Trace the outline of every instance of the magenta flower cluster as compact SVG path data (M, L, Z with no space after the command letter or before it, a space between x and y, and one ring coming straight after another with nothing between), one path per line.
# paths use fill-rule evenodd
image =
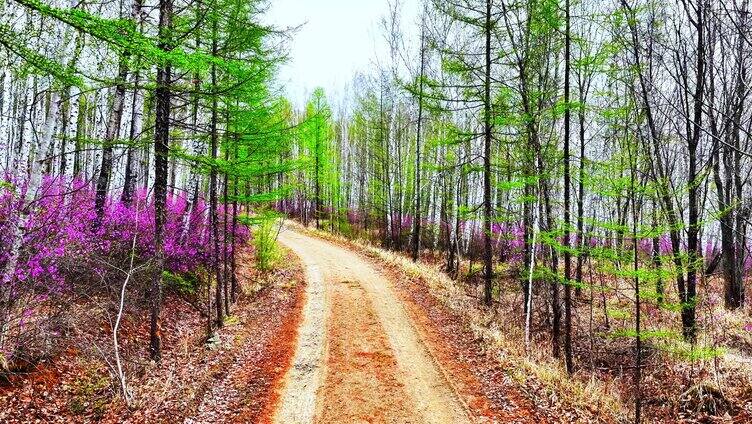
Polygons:
M24 203L23 196L26 186L7 177L0 189L0 270L6 271L17 226L21 224L23 237L14 275L1 282L3 290L14 298L27 294L43 299L62 292L74 281L113 277L128 264L132 251L137 265L147 263L155 255L153 200L146 189L138 189L131 204L123 204L116 195L107 199L102 219L98 222L94 206L95 193L91 184L77 180L71 181L59 178L46 177L35 194L31 192ZM176 274L195 273L212 265L211 235L208 208L203 198L192 205L184 193L176 193L168 196L166 207L167 218L164 233L165 270ZM246 243L250 235L247 227L239 225L235 229L238 244ZM232 218L220 206L220 238L224 227L222 218ZM228 255L232 254L232 245L228 244Z

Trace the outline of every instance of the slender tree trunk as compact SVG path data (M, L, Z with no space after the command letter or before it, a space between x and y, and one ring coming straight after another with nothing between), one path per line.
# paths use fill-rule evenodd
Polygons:
M134 86L132 95L130 123L126 162L123 189L121 196L121 202L127 205L131 204L139 173L135 170L138 162L138 150L137 140L140 136L142 128L143 111L139 111L139 91L138 87L140 80L140 73L137 69L133 74L133 82ZM142 0L133 0L131 7L131 16L138 28L142 30Z
M131 118L129 134L129 144L126 155L126 165L123 190L120 201L127 205L131 204L135 190L138 174L137 170L138 156L139 149L137 143L141 130L141 126L143 115L138 109L139 101L138 103L139 90L134 88L133 92L133 96L131 104ZM137 86L139 82L139 72L134 73L134 84Z
M565 325L565 363L568 374L573 374L572 333L571 264L570 237L570 232L571 217L570 213L571 203L570 145L571 125L570 96L570 59L571 55L570 14L570 0L565 0L565 62L564 93L565 112L564 119L564 233L564 281Z
M88 109L88 104L86 94L80 94L78 101L78 107L76 125L76 134L74 144L74 150L73 173L74 178L80 177L84 167L83 160L83 155L84 141L86 137L86 117Z
M210 213L213 249L213 264L216 281L215 293L216 323L217 327L223 326L223 316L224 312L222 299L223 285L223 274L220 262L222 257L220 253L219 227L218 216L218 183L217 178L218 136L218 103L216 89L217 91L217 76L216 65L212 64L211 69L211 83L212 91L210 127L210 145L212 163L210 169ZM212 52L215 57L218 51L217 36L217 23L214 17L212 35Z
M164 245L164 230L166 219L166 206L168 169L169 139L171 104L171 84L172 72L170 63L157 67L157 77L155 93L155 108L156 114L154 132L154 162L155 178L154 185L155 231L154 235L155 251L155 260L156 264L150 288L150 309L151 313L150 332L150 351L151 359L155 361L161 361L161 329L160 318L162 299L162 276L165 268ZM171 39L173 4L173 0L160 0L159 5L160 14L159 21L160 48L168 52L171 48Z
M705 49L704 0L700 0L696 7L697 12L695 27L697 34L697 42L696 83L694 95L694 116L692 124L688 122L687 127L692 130L687 133L688 141L689 165L688 225L687 232L688 236L687 241L688 258L687 271L687 289L683 299L682 319L685 337L689 340L694 342L696 337L695 310L698 261L700 260L699 235L699 179L697 158L702 126L703 107L705 88Z
M676 279L679 295L682 302L682 317L683 334L686 340L693 340L693 326L687 321L694 316L694 304L686 302L688 298L681 249L681 236L679 230L680 224L670 191L670 185L660 148L661 138L656 125L650 99L650 91L646 77L642 68L642 62L639 50L639 42L634 9L626 0L621 0L622 5L630 16L628 20L632 41L631 45L634 58L640 94L650 134L648 142L652 152L648 157L650 161L652 178L657 184L659 198L662 204L670 230L669 235L671 240L673 261L675 267Z
M581 80L579 87L580 108L578 113L579 129L579 152L580 156L579 163L579 177L578 188L577 211L577 230L578 238L577 243L579 250L577 256L575 278L578 284L575 291L575 296L580 297L582 293L581 286L583 282L583 266L586 253L587 243L584 231L584 226L585 172L585 167L587 159L585 145L585 97L586 83Z
M239 183L237 175L234 180L233 189L232 214L232 219L231 240L232 244L231 271L231 288L232 300L233 302L237 301L238 285L236 268L237 249L238 247L236 238L237 236L238 212L238 187Z
M318 120L316 122L316 128L314 148L314 166L315 170L314 185L315 183L314 191L315 191L314 195L315 209L314 214L317 229L321 230L321 207L322 203L321 194L321 177L320 148L321 150L320 131Z
M555 358L560 358L561 320L561 308L559 282L557 278L550 282L551 294L552 318L552 353ZM550 194L549 183L546 177L540 178L540 188L542 195L546 218L546 231L551 231L554 227L554 220ZM551 261L550 268L553 275L558 275L559 268L558 259L558 254L555 248L551 248ZM538 145L538 174L544 176L544 165L539 142Z
M59 172L60 176L65 177L67 172L67 159L68 151L67 153L68 141L68 132L70 117L70 87L66 87L64 91L64 98L61 107L61 129L60 133L61 137L60 149ZM0 111L2 111L2 107L0 105Z
M635 151L635 158L631 160L631 178L632 216L632 239L633 261L634 283L635 309L635 361L634 376L635 398L635 423L639 424L641 421L642 398L641 387L641 372L642 364L641 351L642 347L641 326L641 298L640 289L639 266L637 229L638 221L638 208L636 200L636 186L637 160Z
M742 205L743 187L740 167L739 142L744 104L747 93L745 81L747 80L746 65L745 37L738 37L736 48L737 61L733 97L733 105L724 120L726 129L725 140L722 147L715 147L714 173L719 202L722 252L725 288L724 293L725 307L731 310L741 308L745 301L744 278L744 264L746 255L745 242L746 225ZM745 0L739 10L739 25L740 31L747 29L748 5ZM721 150L725 179L720 178ZM721 138L715 133L716 145ZM711 74L710 85L714 81Z
M412 258L414 262L418 261L420 255L421 243L421 168L421 144L423 113L423 97L424 83L425 61L425 16L423 16L421 26L421 41L419 82L418 105L418 116L416 138L415 186L415 210L413 223L412 250Z
M661 274L662 267L662 263L660 249L660 237L657 235L652 238L652 257L653 267L657 273L656 286L655 288L657 297L656 302L660 305L664 302L664 289L663 278ZM652 227L654 228L658 228L658 206L656 202L653 202Z
M222 211L223 209L223 280L224 296L225 314L229 316L230 314L230 304L231 300L230 293L230 277L229 279L230 265L228 247L230 241L229 238L229 217L227 208L228 204L228 173L224 171ZM225 161L229 161L229 149L225 148Z
M11 237L9 241L9 247L1 282L9 285L15 283L17 269L25 234L31 230L33 201L37 195L42 182L42 159L48 157L48 152L40 152L43 146L51 146L59 113L61 100L59 92L55 91L50 95L50 102L41 135L29 149L28 163L30 168L28 171L29 179L19 201L20 209L16 218L12 220L9 226ZM4 345L5 339L10 325L11 317L10 310L12 306L14 297L13 290L6 289L2 291L3 298L0 298L0 348Z
M96 186L95 205L96 217L94 223L94 228L99 228L102 222L104 215L104 210L111 178L113 162L113 144L118 135L119 129L122 121L125 99L125 86L128 73L128 55L121 55L116 87L114 92L113 107L106 128L103 143L101 164Z
M491 41L492 31L491 0L486 0L485 31L485 69L484 92L484 170L483 174L484 182L484 193L483 197L484 207L483 226L484 236L484 301L486 305L491 305L492 299L493 269L493 256L491 238L492 203L491 170L492 119L491 100Z

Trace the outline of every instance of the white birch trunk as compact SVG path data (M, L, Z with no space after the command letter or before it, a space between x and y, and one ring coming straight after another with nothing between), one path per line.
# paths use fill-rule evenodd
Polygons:
M19 216L11 225L12 238L10 244L9 256L3 271L3 275L1 284L5 286L3 290L2 309L3 316L0 322L0 347L4 346L6 334L10 324L11 316L12 288L10 287L15 279L24 235L32 220L31 204L36 198L37 193L40 188L42 179L42 161L47 157L55 129L55 125L59 114L60 102L60 94L56 91L50 96L50 105L43 129L42 137L38 138L30 149L29 154L29 177L26 190L22 191L20 202ZM44 145L49 148L42 157L37 157L37 153Z

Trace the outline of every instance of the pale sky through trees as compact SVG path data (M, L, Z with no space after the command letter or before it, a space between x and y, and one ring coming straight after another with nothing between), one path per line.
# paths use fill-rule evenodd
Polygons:
M290 48L290 62L282 68L278 81L284 86L290 100L297 105L302 105L315 87L322 86L330 98L337 97L358 71L366 71L374 67L375 57L385 58L388 54L381 24L389 9L388 0L278 0L273 2L266 18L269 23L281 27L290 27L304 24L295 35ZM403 13L401 19L407 40L413 28L419 0L401 0Z

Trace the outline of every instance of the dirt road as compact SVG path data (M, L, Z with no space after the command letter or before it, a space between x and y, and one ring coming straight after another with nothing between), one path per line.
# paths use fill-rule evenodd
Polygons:
M274 421L280 423L465 423L471 421L467 410L440 368L423 343L404 306L395 293L391 282L359 255L323 240L286 228L280 236L280 241L300 257L307 269L307 296L293 365L287 373Z

